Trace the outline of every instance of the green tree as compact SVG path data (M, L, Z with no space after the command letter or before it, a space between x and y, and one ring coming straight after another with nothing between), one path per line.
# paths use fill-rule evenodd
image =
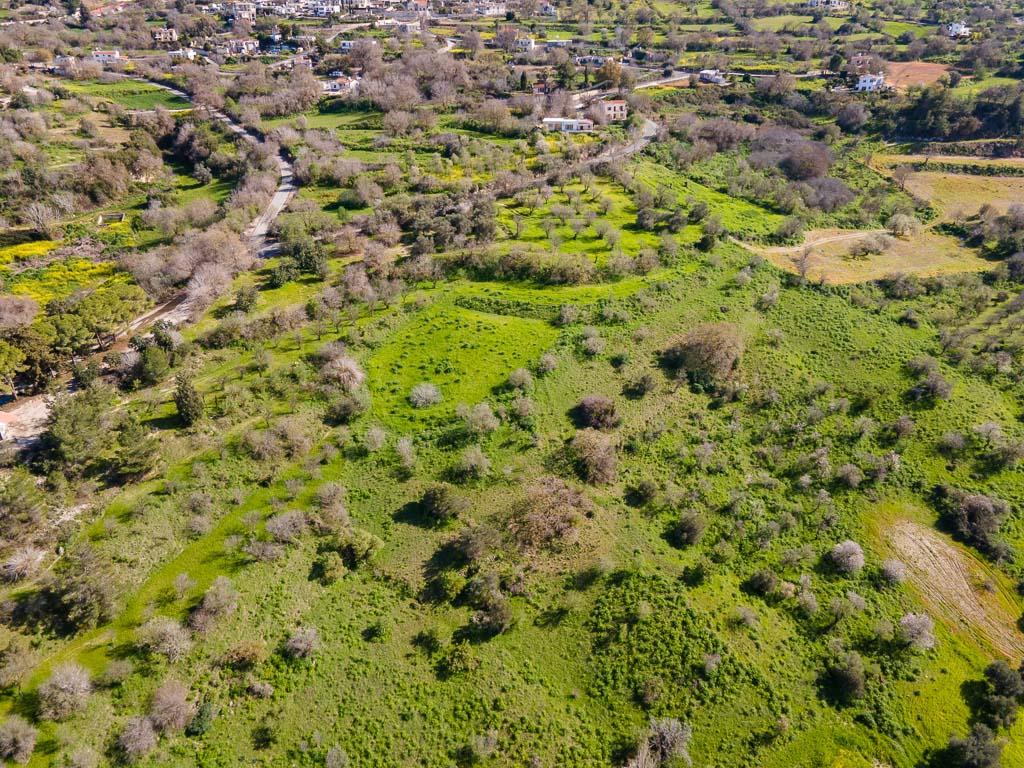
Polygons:
M169 373L170 367L167 353L157 345L149 345L143 349L139 365L139 375L142 382L147 385L152 385L158 383Z
M146 429L138 418L132 414L125 422L118 434L118 446L114 462L115 468L118 474L123 477L140 477L146 474L155 466L157 457L157 447Z
M116 441L116 420L114 409L115 398L111 389L104 384L95 384L73 395L66 392L57 396L51 405L46 431L43 436L44 447L48 450L50 459L72 474L83 474L97 468L108 459Z
M17 374L27 370L25 353L19 348L5 341L0 340L0 378L4 383L8 391L17 399L17 392L14 382L14 378Z
M190 378L184 375L178 375L174 399L180 419L187 426L192 426L202 419L205 409L203 398L195 387Z

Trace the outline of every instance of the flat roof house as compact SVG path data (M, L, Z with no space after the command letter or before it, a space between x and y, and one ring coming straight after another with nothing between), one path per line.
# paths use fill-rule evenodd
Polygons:
M594 127L593 121L585 118L561 118L554 117L550 118L544 118L542 121L543 130L551 132L558 132L575 133L592 131Z

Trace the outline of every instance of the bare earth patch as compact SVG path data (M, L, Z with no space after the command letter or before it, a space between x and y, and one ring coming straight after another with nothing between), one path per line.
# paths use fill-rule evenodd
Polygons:
M924 86L929 85L937 81L950 70L946 65L936 63L917 61L909 62L888 62L886 80L898 90L905 90L913 86Z
M799 272L795 261L809 248L808 279L834 284L856 283L879 279L894 273L903 273L929 276L987 269L990 264L965 248L954 238L925 230L907 239L896 239L885 252L856 258L850 255L850 250L858 241L879 233L875 231L825 229L806 232L804 244L797 246L765 247L746 246L781 268L794 273Z
M949 628L972 635L1015 662L1024 657L1024 634L1017 630L1012 600L1001 592L988 566L967 554L941 534L927 527L908 520L899 520L893 524L888 533L891 546L908 568L911 582L931 611L942 617Z

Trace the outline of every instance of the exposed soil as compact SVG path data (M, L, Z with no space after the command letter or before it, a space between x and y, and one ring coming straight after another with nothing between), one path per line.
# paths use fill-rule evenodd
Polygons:
M943 64L919 61L909 62L887 62L887 82L894 86L897 90L905 90L912 86L924 86L929 85L937 81L949 71L949 67Z
M967 554L938 532L909 520L899 520L889 530L890 544L908 568L911 581L928 607L952 629L965 632L982 640L993 649L1016 662L1024 656L1024 635L1016 627L1016 617L1010 610L1010 598L1001 593L987 566Z

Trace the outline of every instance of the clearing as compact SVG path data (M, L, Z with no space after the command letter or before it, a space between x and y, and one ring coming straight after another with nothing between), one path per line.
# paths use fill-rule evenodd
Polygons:
M916 196L926 199L937 209L944 220L961 219L974 215L985 204L1005 212L1009 205L1024 200L1024 177L1010 176L990 176L959 174L934 171L922 171L911 174L906 180L906 189Z
M796 246L756 247L746 244L747 248L763 256L782 269L797 273L796 259L807 249L811 249L809 260L808 278L834 284L856 283L879 279L896 272L929 276L987 269L991 264L959 244L956 239L928 230L924 230L908 239L897 239L882 253L856 257L850 254L851 247L858 241L878 233L878 231L823 229L807 231L804 244Z
M923 525L906 519L896 521L887 534L894 552L908 565L911 581L919 592L923 601L934 611L947 619L946 626L959 628L1017 663L1024 655L1024 636L1015 627L1014 604L995 569L981 561L937 532Z
M949 71L949 67L943 64L930 62L916 61L909 62L887 62L887 81L898 90L906 90L913 86L926 86L936 82Z

